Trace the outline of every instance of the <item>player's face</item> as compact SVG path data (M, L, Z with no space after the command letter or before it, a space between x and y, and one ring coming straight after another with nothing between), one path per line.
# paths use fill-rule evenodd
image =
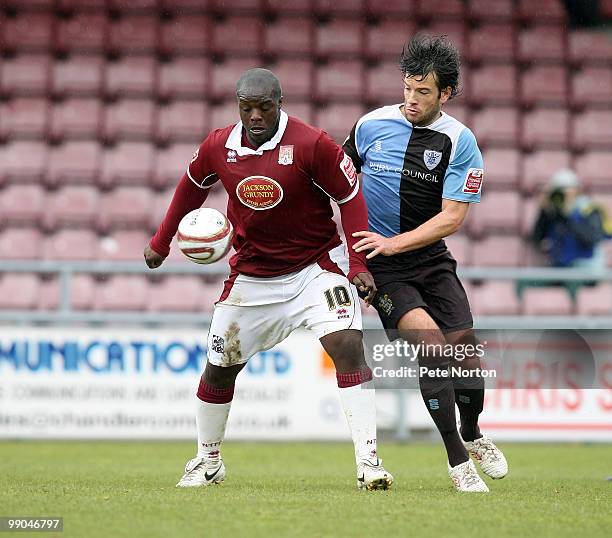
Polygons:
M280 115L280 100L277 102L268 96L262 97L254 97L246 96L238 98L240 116L242 123L245 128L248 139L255 147L259 147L273 137L277 131Z
M404 77L404 99L403 112L405 116L413 125L422 126L427 126L436 120L440 115L441 106L450 98L451 89L447 88L441 92L438 88L434 72L429 74L424 78L409 76Z

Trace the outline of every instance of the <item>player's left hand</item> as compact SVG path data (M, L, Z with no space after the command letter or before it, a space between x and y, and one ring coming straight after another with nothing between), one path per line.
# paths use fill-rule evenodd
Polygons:
M386 256L390 256L400 253L397 238L397 236L387 238L373 232L365 231L360 231L352 234L353 237L362 237L363 239L354 244L352 248L357 252L360 252L364 250L372 250L365 256L368 260L379 254Z
M355 275L352 282L357 288L360 293L368 294L363 298L367 305L371 304L377 292L377 290L373 276L370 272L362 272Z

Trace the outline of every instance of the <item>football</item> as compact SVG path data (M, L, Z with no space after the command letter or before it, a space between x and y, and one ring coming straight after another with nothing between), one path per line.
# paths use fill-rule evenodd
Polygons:
M199 264L208 264L216 262L225 256L230 249L233 235L233 228L227 217L216 209L203 207L192 211L183 217L179 224L177 236L178 246L185 256L192 261Z

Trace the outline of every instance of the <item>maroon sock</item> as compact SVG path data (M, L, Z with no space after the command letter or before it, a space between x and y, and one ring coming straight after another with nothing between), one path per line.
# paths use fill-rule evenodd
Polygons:
M222 404L231 402L233 398L235 384L233 384L229 387L225 388L216 388L209 385L201 378L197 393L197 397L204 402L218 404Z
M337 383L339 388L346 388L362 384L372 380L372 372L370 368L366 367L366 368L352 372L340 373L336 372Z

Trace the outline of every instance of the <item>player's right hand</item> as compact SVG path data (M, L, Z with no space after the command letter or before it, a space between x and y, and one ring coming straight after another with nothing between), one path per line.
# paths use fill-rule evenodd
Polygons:
M368 306L371 305L374 298L377 292L377 290L373 276L370 272L361 272L354 277L352 282L360 293L360 295Z
M165 257L159 254L151 248L149 244L147 244L144 250L144 256L146 264L149 268L154 269L158 267L162 264L165 259Z

